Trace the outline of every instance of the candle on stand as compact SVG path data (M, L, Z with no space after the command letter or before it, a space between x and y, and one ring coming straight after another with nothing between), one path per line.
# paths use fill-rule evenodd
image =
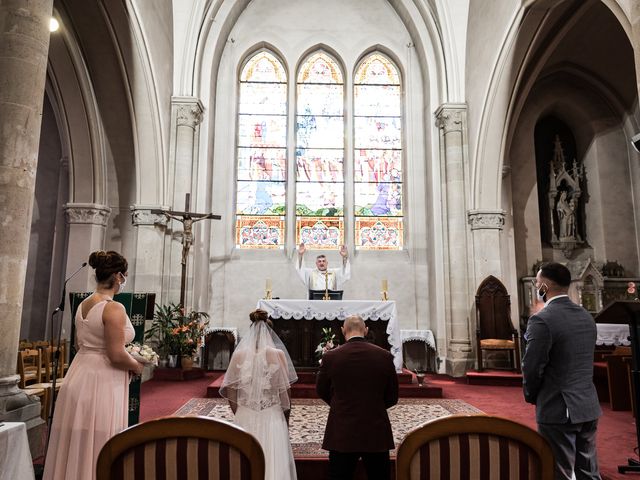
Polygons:
M272 299L272 283L270 278L267 278L266 280L265 293L265 299L269 300Z
M388 286L387 279L383 279L382 282L381 300L386 301L388 300Z

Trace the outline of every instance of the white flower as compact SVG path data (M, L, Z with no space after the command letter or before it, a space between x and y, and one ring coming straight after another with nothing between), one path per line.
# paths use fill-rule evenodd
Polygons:
M147 345L142 345L135 343L131 343L133 344L128 344L125 348L128 353L138 361L145 364L149 363L158 366L158 356L156 352Z

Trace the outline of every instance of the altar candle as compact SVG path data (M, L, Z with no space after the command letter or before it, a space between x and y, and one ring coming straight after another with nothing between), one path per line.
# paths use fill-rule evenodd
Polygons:
M388 284L387 279L383 279L382 282L382 291L388 291Z
M270 278L267 278L266 281L266 289L267 291L271 291L272 289L272 283Z

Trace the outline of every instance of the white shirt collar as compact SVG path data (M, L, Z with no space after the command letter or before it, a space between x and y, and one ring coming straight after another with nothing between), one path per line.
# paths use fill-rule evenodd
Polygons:
M557 295L547 300L548 301L544 304L547 305L553 301L557 299L565 297L569 297L568 294L559 294L561 295Z

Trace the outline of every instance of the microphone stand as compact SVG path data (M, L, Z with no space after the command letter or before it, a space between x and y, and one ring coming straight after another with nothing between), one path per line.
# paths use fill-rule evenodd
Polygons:
M51 406L47 423L48 424L47 439L45 447L45 459L48 448L50 438L52 422L57 398L56 389L57 375L60 361L61 339L63 318L61 318L58 327L56 349L53 353L54 357L51 384ZM74 273L65 280L63 287L61 301L58 307L52 312L50 321L51 325L51 348L53 352L54 328L53 319L57 312L64 312L66 290L66 286L69 281L87 265L85 261Z

